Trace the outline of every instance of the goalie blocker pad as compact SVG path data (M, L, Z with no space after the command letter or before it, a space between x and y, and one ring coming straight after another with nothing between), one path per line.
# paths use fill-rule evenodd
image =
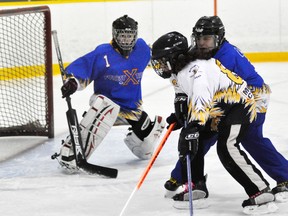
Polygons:
M136 135L134 131L131 132L127 134L126 138L124 140L125 143L132 152L135 155L139 158L143 160L146 160L151 158L153 154L155 146L155 144L160 137L160 136L162 132L165 127L165 122L161 116L155 116L154 124L152 129L148 136L143 139L145 140L142 140ZM151 121L150 124L152 124Z
M102 95L93 95L90 100L91 108L84 114L83 118L80 123L81 133L83 144L85 150L85 154L88 159L94 151L99 145L110 130L116 120L120 109L119 105L116 104L108 98Z

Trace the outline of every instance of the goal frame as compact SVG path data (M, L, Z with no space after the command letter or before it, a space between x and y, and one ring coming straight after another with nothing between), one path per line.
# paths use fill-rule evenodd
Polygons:
M48 6L36 6L34 7L20 8L12 9L8 9L0 10L0 17L27 14L32 12L35 13L40 12L44 14L45 24L44 22L45 40L45 49L46 47L45 54L46 55L45 62L45 73L46 81L45 86L47 89L47 95L48 99L47 103L46 116L45 115L47 126L47 131L40 132L40 131L35 132L19 131L0 131L0 137L5 136L48 136L48 138L54 138L54 121L53 98L53 84L52 49L51 25L51 15L50 10Z

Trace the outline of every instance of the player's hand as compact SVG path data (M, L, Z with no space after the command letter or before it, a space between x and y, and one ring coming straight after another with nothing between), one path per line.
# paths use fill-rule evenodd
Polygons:
M199 132L197 128L198 127L189 127L187 128L183 128L180 134L178 145L179 158L181 161L185 161L186 155L190 155L192 159L193 159L196 154L198 150L199 136Z
M62 95L62 99L63 98L67 97L71 95L75 92L76 92L76 91L78 87L78 85L75 79L73 78L69 78L71 79L67 79L69 80L65 82L61 88Z
M175 125L173 129L174 130L172 131L177 130L183 127L183 124L180 122L178 120L175 114L176 113L171 113L169 117L166 118L166 122L168 123L167 130L173 122L174 124L175 122Z
M187 100L188 98L186 94L184 93L178 93L175 98L174 101L175 114L179 122L183 125L186 118L188 114L188 109Z

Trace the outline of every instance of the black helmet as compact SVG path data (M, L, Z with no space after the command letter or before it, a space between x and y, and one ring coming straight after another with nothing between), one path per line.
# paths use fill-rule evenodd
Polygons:
M169 78L171 75L171 73L175 72L175 67L178 57L180 54L184 54L188 49L188 45L187 38L180 33L175 31L174 32L170 32L162 36L155 41L152 46L152 60L151 60L153 68L158 75L164 78Z
M117 48L122 55L127 56L129 55L136 43L138 32L138 23L133 19L129 17L127 16L129 15L125 15L115 20L112 24L112 32L113 40L112 42L113 46Z
M223 43L225 34L225 28L221 20L218 16L203 16L198 20L193 28L191 37L192 39L192 44L196 45L197 47L197 44L195 44L195 38L205 35L215 35L216 37L216 41L215 48L217 48Z

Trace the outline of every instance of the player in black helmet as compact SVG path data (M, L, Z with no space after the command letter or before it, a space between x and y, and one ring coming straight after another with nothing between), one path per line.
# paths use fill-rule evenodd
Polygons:
M129 15L125 15L115 20L112 24L112 34L113 38L112 43L113 47L114 47L119 50L119 51L123 56L128 57L130 53L133 49L136 43L138 34L138 23L133 19L129 17L127 16Z
M171 32L162 36L153 43L152 50L152 65L157 74L164 78L170 77L171 82L175 88L176 97L181 93L182 108L186 105L187 109L177 110L179 104L175 104L175 111L180 113L185 123L180 133L178 144L179 160L183 168L186 168L186 159L187 153L191 158L192 173L193 179L193 201L198 203L199 199L205 199L208 195L208 191L205 184L204 169L204 156L203 152L206 141L217 134L217 153L223 165L233 178L243 187L250 198L243 202L244 212L248 212L252 208L257 209L265 205L270 212L274 211L278 208L273 202L275 197L269 190L269 185L260 172L250 161L244 151L241 150L240 143L244 136L250 124L254 119L256 115L256 103L252 93L247 87L246 82L238 76L223 67L220 62L213 58L205 60L201 59L186 58L186 54L188 47L186 38L178 32ZM188 190L182 192L173 197L176 207L182 206L188 199ZM217 119L218 125L213 128L211 123ZM181 125L181 121L177 121L176 123Z
M202 17L198 20L193 28L191 37L192 35L192 41L195 43L198 38L199 40L201 36L205 36L209 35L213 37L214 37L214 47L211 48L215 49L214 48L216 49L220 47L220 46L224 41L225 32L225 28L221 20L218 16L213 16L211 17L205 16L203 17ZM197 46L198 42L197 44L194 44Z
M257 119L249 127L249 129L246 135L242 141L242 145L267 174L276 181L277 185L273 190L277 201L288 201L288 161L276 150L271 141L263 136L263 125L265 121L266 110L267 110L269 101L270 89L268 85L264 83L263 79L256 71L254 67L240 50L228 42L225 37L225 28L221 20L218 16L203 16L198 20L193 28L191 37L192 41L192 46L189 52L190 55L198 58L208 59L212 57L219 60L224 67L234 72L246 81L248 85L257 99ZM181 164L178 162L175 168L171 173L171 178L165 184L165 188L169 190L175 190L182 184L181 169ZM206 153L212 145L214 145L217 135L208 143L206 143L204 152Z
M178 67L179 63L178 61L177 64L172 64L171 66L170 62L175 63L176 59L178 60L178 56L185 52L183 51L188 51L188 43L186 37L183 37L183 35L177 32L172 32L167 34L167 40L159 40L157 44L156 42L153 47L153 57L151 62L154 68L156 73L163 78L170 78L171 76L171 72L167 74L167 70L165 71L164 72L162 67L157 68L157 66L164 64L167 64L167 66L170 72L171 71L175 72L178 70L174 67L177 65ZM169 47L169 49L163 49L163 46ZM164 43L165 41L165 44L161 44ZM174 45L177 44L177 46Z
M91 108L84 114L80 124L82 142L84 146L86 158L88 159L109 132L112 126L121 124L130 126L124 141L127 146L135 156L141 159L146 160L152 156L156 142L164 128L165 122L161 116L155 116L154 121L151 120L147 113L143 110L141 84L143 73L147 66L150 60L151 54L150 48L142 38L138 38L138 23L126 14L116 19L112 24L112 41L97 46L94 50L75 60L65 70L68 77L61 89L63 97L67 97L77 91L86 88L86 86L93 82L94 86L94 90L89 102ZM60 157L59 161L61 166L72 171L78 170L72 145L69 136L63 143L60 150Z

